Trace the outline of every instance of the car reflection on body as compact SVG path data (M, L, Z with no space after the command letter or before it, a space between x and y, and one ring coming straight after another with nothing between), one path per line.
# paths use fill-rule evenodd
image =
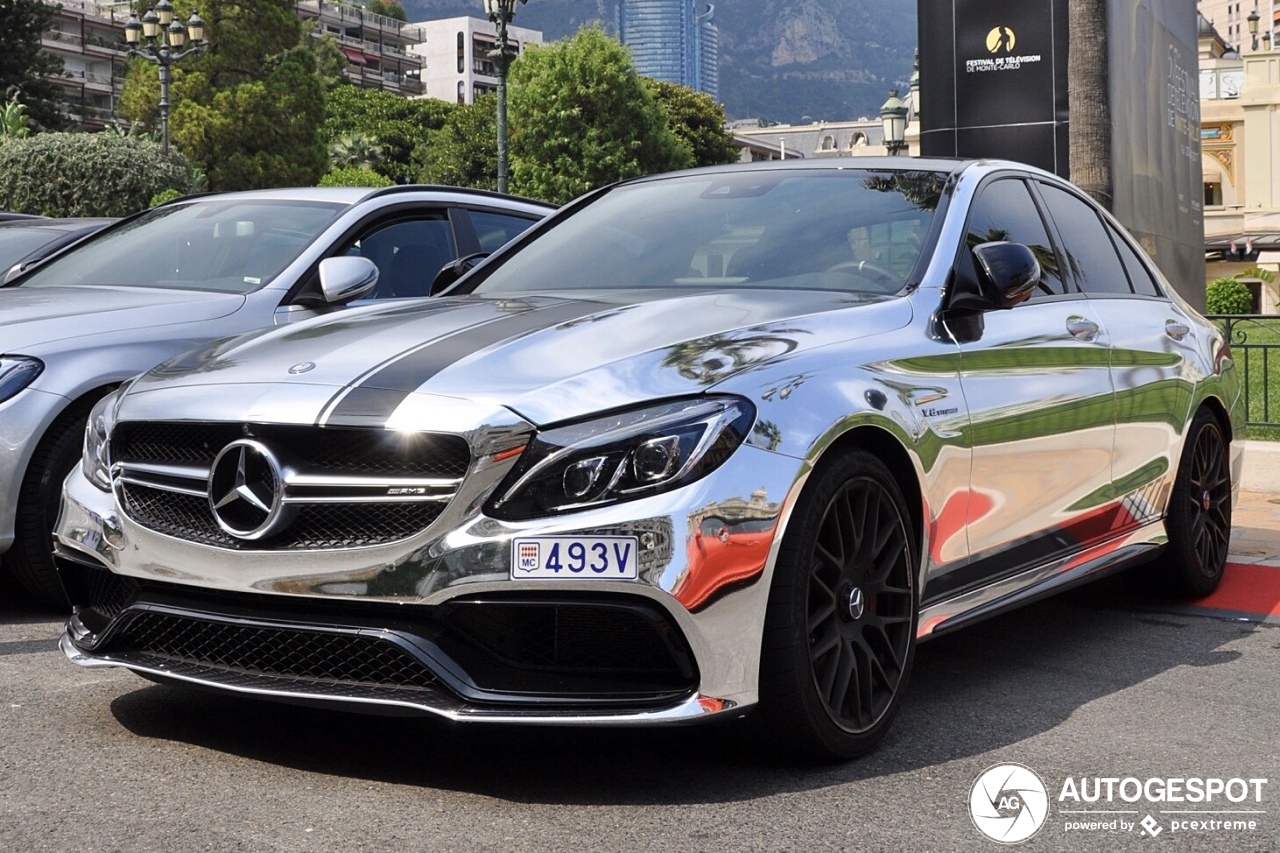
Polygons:
M1222 575L1239 463L1239 387L1222 334L1182 302L1126 233L1067 182L1013 163L889 159L718 168L635 180L588 195L527 233L438 298L393 308L373 306L221 343L162 365L100 403L91 415L82 466L68 478L56 542L59 570L75 608L61 647L77 665L126 667L149 678L297 702L491 722L651 724L743 717L787 753L829 758L861 755L882 737L900 703L918 641L1120 568L1143 563L1171 594L1204 594Z
M424 296L435 274L459 257L495 249L553 209L549 206L490 193L426 186L402 186L377 190L362 188L303 188L203 195L174 200L104 229L31 269L12 271L0 293L4 332L0 345L0 549L6 571L25 591L51 605L64 600L49 552L62 481L78 457L86 418L93 404L124 381L167 358L217 338L337 311L353 299ZM63 221L38 218L0 225L0 251L35 231L63 227Z

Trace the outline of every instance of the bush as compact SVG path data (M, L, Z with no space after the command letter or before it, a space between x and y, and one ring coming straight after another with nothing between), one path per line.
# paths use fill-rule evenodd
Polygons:
M319 180L318 187L384 187L393 186L394 182L382 175L368 168L347 166L335 169L326 174Z
M1210 314L1246 314L1252 312L1252 297L1248 288L1244 283L1233 278L1217 278L1206 287L1206 312Z
M0 209L58 217L81 217L124 216L146 209L157 194L171 188L183 194L193 191L196 178L189 162L174 150L166 157L161 154L159 144L146 138L109 133L43 133L24 139L14 139L0 147L0 173L6 177L0 184Z
M155 207L166 202L182 197L185 194L173 189L167 189L158 193L150 199L149 207Z

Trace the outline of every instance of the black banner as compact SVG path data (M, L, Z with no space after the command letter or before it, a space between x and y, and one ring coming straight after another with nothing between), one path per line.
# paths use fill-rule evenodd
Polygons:
M1176 289L1195 306L1203 308L1205 275L1202 171L1201 166L1196 12L1193 0L1154 2L1150 0L1109 0L1108 29L1112 134L1113 213L1136 237Z
M1027 163L1067 177L1068 172L1066 63L1067 59L1067 0L1024 0L1015 4L1004 0L918 0L918 16L922 94L920 153L927 156L996 157Z

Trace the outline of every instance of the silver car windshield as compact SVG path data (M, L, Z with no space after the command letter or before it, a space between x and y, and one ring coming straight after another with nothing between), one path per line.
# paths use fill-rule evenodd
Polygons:
M341 203L280 200L209 200L161 206L48 262L21 283L22 288L73 285L123 286L247 293L265 285L318 236L346 205Z
M801 170L718 172L657 179L618 187L549 229L505 260L478 283L473 292L491 295L514 292L671 287L798 288L886 294L901 291L917 264L947 176L931 171L875 171L851 168L839 171L809 172Z

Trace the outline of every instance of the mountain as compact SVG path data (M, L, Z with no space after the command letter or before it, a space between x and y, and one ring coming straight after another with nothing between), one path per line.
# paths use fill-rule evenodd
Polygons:
M874 117L894 86L905 91L917 39L915 3L888 3L878 0L726 0L716 3L715 20L720 32L720 98L730 119L761 118L789 123ZM547 41L568 37L585 24L601 21L609 31L617 33L617 0L532 0L517 7L514 24L542 31ZM482 0L464 4L453 0L401 0L411 21L460 16L484 17ZM705 8L706 0L699 0L699 8Z

